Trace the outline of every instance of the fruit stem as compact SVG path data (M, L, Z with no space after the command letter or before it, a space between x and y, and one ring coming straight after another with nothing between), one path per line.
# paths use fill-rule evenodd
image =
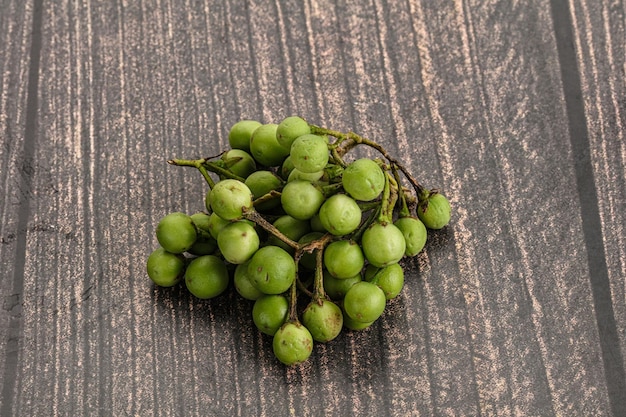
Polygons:
M289 316L288 321L293 322L298 322L297 307L297 283L299 282L298 275L298 265L296 262L296 276L290 288L289 300Z
M257 206L265 202L273 200L277 198L280 198L281 194L281 193L275 190L271 190L271 191L258 198L253 201L253 206Z
M206 157L202 162L203 166L208 169L208 170L224 177L237 180L241 182L245 182L245 179L220 166L217 164L208 160Z
M357 230L350 235L350 239L359 242L364 231L378 218L381 209L380 204L377 204L373 213L361 224Z
M407 204L404 187L402 187L397 165L392 164L391 168L394 176L395 181L397 185L398 194L399 194L401 202L401 207L399 213L399 217L406 217L410 216L410 211Z
M358 144L363 144L371 147L376 150L386 158L392 165L396 165L400 170L404 174L415 190L418 196L426 190L397 159L391 156L387 150L382 146L374 141L363 137L351 131L347 133L342 132L325 128L310 124L311 133L322 134L326 134L337 138L338 140L332 145L337 156L342 162L341 155L343 155ZM351 141L345 144L342 142L349 140Z
M382 223L387 223L392 222L388 212L389 210L391 190L390 189L390 183L389 176L387 172L385 172L385 182L381 198L381 207L379 215L378 221Z
M286 236L279 230L273 225L269 222L259 213L253 209L251 210L244 210L243 217L254 222L256 224L260 226L265 230L273 235L294 249L299 249L299 244Z
M197 168L203 176L205 180L208 184L211 190L215 185L213 179L211 178L203 164L205 160L203 159L195 160L175 159L171 159L167 161L168 164L178 166L188 166Z

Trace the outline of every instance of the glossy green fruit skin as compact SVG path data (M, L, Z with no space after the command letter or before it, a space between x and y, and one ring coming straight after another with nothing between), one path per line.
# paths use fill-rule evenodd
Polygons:
M394 263L381 268L374 267L373 265L368 265L365 271L365 280L379 286L385 294L387 300L390 300L398 296L402 290L404 285L404 271L400 264Z
M323 138L317 135L307 134L299 137L294 141L290 149L290 156L296 169L304 173L313 173L322 171L329 161L329 152L327 143Z
M270 171L261 170L250 174L246 179L244 183L250 189L255 200L266 195L272 191L281 191L283 184L283 180ZM261 212L273 210L280 205L280 198L274 198L263 203L254 205L256 210Z
M191 248L197 238L197 233L196 228L190 216L180 212L175 212L168 214L161 219L157 225L156 230L156 236L159 243L166 251L173 253L182 253Z
M375 222L363 233L361 241L363 251L369 263L377 267L382 267L400 261L404 255L406 248L406 244L403 233L392 223L387 223Z
M242 264L238 264L235 269L233 276L234 286L239 295L245 299L255 301L263 295L251 282L247 270L249 261Z
M355 284L349 289L344 298L343 305L345 313L355 321L363 323L369 323L378 319L382 314L386 306L386 298L383 290L376 285L365 280Z
M288 314L289 304L287 298L282 295L263 295L254 302L252 314L254 324L262 333L273 336L286 321Z
M302 323L310 331L313 340L324 343L335 339L340 333L343 326L343 313L339 306L328 300L321 300L320 303L312 300L305 309L302 316Z
M216 297L221 294L227 289L230 279L227 267L221 259L212 255L205 255L192 260L187 267L185 275L185 284L190 293L196 297L202 299L208 299Z
M361 274L358 274L352 277L348 278L336 278L331 275L327 270L324 270L323 275L323 281L324 289L328 297L336 301L342 300L349 289L355 284L362 281Z
M299 137L310 133L311 131L308 123L302 118L298 116L289 116L280 122L277 127L276 134L277 140L281 145L287 149L290 149L294 141Z
M406 244L405 255L410 257L416 255L423 250L427 240L427 230L422 221L417 218L416 217L399 217L393 224L400 229L404 236Z
M362 201L369 201L373 200L379 196L383 190L385 183L385 175L380 167L376 162L368 158L362 158L356 160L351 163L343 170L342 181L343 187L346 192L351 195L354 199Z
M343 321L344 327L348 329L353 331L357 331L364 330L370 327L375 321L369 322L360 322L355 320L351 318L346 314L344 314L344 319Z
M276 136L277 124L265 124L256 129L252 135L250 143L250 152L254 159L261 165L267 167L275 167L280 166L289 154L289 149L283 146L277 141Z
M185 262L182 255L168 252L160 246L150 254L147 260L146 267L149 278L157 285L163 287L171 287L179 283L185 272Z
M224 227L231 223L229 220L225 220L215 213L211 213L209 217L208 224L208 229L210 234L215 240L218 238L219 234Z
M259 249L260 244L260 240L255 228L245 221L236 221L225 226L221 231L218 236L217 242L220 252L227 262L234 264L241 264L249 260L255 252Z
M228 139L230 147L234 149L240 149L249 152L250 150L250 140L253 132L263 124L255 120L241 120L232 126L229 132Z
M295 322L287 322L278 330L274 336L272 345L274 354L278 360L284 364L289 366L305 362L311 355L313 347L313 339L308 329L302 324Z
M451 214L451 208L448 199L440 193L432 194L428 199L428 204L426 205L422 204L418 205L417 212L419 218L428 229L438 230L443 228L450 222Z
M287 181L291 173L295 168L292 161L290 156L287 156L281 165L279 171L278 169L278 173L283 180Z
M284 187L281 196L281 204L286 213L299 220L309 220L317 213L325 198L321 190L313 184L307 181L301 180L297 180L287 183Z
M253 206L252 199L252 193L248 187L242 182L234 179L225 179L216 183L209 195L209 200L212 211L224 220L234 220L242 218L244 210L251 210Z
M297 242L301 237L310 232L310 223L306 220L300 220L288 215L281 216L272 223L281 233L290 239ZM292 255L295 251L295 250L287 244L273 235L271 235L267 240L268 244L280 247Z
M292 182L298 180L304 180L312 183L321 184L327 184L327 181L324 181L325 171L323 170L317 171L310 173L305 173L301 171L294 167L290 172L288 177L287 182Z
M335 194L326 200L320 208L319 212L320 220L325 229L330 233L336 236L342 236L351 233L357 229L361 221L362 213L356 201L350 197L344 194Z
M324 265L331 275L337 278L344 279L350 278L360 273L364 265L364 256L360 246L355 242L351 240L338 240L327 245L324 251L323 258Z
M248 266L248 272L251 282L257 289L265 294L281 294L289 289L295 278L296 267L295 262L291 255L282 248L275 246L264 246L257 251L252 257Z
M236 175L245 179L251 174L256 171L256 163L253 157L246 151L238 149L231 149L223 154L221 158L225 165L226 169Z

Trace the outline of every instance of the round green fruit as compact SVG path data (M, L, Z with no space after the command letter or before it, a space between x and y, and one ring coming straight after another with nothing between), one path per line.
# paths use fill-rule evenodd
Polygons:
M241 120L232 126L229 132L228 139L230 147L234 149L240 149L249 152L250 150L250 140L253 132L263 124L255 120Z
M424 201L419 203L417 210L418 217L424 224L427 228L436 230L441 229L449 223L451 215L451 208L448 199L443 195L439 193L433 193Z
M385 174L376 162L367 158L362 158L354 161L345 168L342 175L342 183L344 190L356 200L367 201L373 200L379 196L384 189L385 181Z
M291 146L290 155L295 168L304 173L315 173L323 170L327 164L329 159L329 152L327 143L322 137L312 134L309 134L298 137Z
M385 294L387 300L390 300L399 295L404 285L404 271L400 264L394 263L381 268L374 267L373 265L368 265L365 271L365 280L379 286Z
M242 264L238 264L235 268L233 280L236 291L245 299L250 300L256 300L263 295L251 282L247 270L249 261Z
M256 171L256 163L252 156L244 150L236 149L231 149L223 154L221 158L224 164L226 169L236 175L245 179L251 174Z
M299 137L310 133L310 128L308 123L302 118L298 116L289 116L281 121L277 126L276 135L277 140L284 148L289 149L291 148L293 142Z
M257 251L252 257L248 265L248 273L251 282L257 289L265 294L280 294L288 290L295 279L296 266L294 260L290 254L280 247L274 246L264 246Z
M340 333L343 326L343 314L340 308L334 303L328 300L320 300L319 302L315 301L311 301L305 309L302 316L302 323L308 329L312 336L313 340L320 342L328 342L336 338Z
M307 328L300 323L296 322L286 322L275 334L273 340L273 352L277 359L284 364L289 366L305 362L311 355L313 347L313 339L311 334Z
M260 244L260 240L255 228L245 221L237 221L229 224L222 229L217 238L217 242L220 252L227 262L234 264L241 264L249 260L258 249Z
M212 211L224 220L233 220L240 219L243 215L244 211L251 210L253 206L252 199L252 193L248 187L242 182L234 179L225 179L216 183L210 192L209 196L209 200Z
M360 273L352 277L348 278L338 278L334 277L326 270L324 270L323 275L323 284L325 292L332 300L342 300L349 289L355 284L363 280Z
M191 261L187 267L185 275L185 284L190 293L196 297L202 299L209 299L217 296L221 294L227 289L229 282L229 274L226 266L220 258L212 255L205 255L196 258Z
M383 267L390 264L398 262L404 255L406 248L406 244L403 233L393 223L383 222L375 222L365 230L362 236L361 243L364 254L369 263L377 267Z
M366 281L362 281L353 285L346 294L343 301L344 312L353 320L362 323L369 323L378 319L382 314L386 306L386 298L382 289L374 284Z
M156 236L159 243L166 251L173 253L183 253L192 247L197 238L197 231L192 219L189 215L179 212L174 212L166 215L160 220L156 228Z
M256 129L252 135L250 143L250 152L256 161L260 164L267 167L276 167L281 165L286 157L289 155L289 149L283 146L277 141L276 136L277 124L264 124Z
M183 255L171 253L160 247L153 251L148 257L146 267L149 278L157 285L163 287L171 287L179 283L185 271L185 263Z
M325 198L321 190L309 181L301 180L296 180L286 184L283 189L281 196L281 204L285 212L295 218L301 220L307 220L311 218L317 213Z
M422 221L414 217L407 216L398 218L393 224L403 233L406 244L405 255L410 257L416 255L421 252L425 245L427 240L427 231L425 226Z
M252 312L253 321L255 325L262 333L273 336L286 321L288 314L289 304L287 298L282 295L263 295L255 301Z
M351 240L339 240L333 242L326 246L323 256L323 261L324 265L331 275L337 278L344 279L350 278L360 273L364 265L364 258L363 253L359 244Z
M357 229L362 219L362 213L358 205L354 199L344 194L335 194L326 200L320 208L319 213L320 220L325 229L330 233L336 236L340 236L348 234Z

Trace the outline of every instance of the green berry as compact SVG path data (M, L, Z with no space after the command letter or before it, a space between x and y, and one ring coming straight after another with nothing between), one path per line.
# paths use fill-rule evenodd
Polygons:
M319 302L315 301L311 301L305 309L302 316L302 323L308 329L312 336L313 340L320 342L328 342L336 338L340 333L343 326L343 314L340 308L334 303L328 300L320 300Z
M393 223L381 222L375 222L365 230L362 236L361 243L364 254L369 263L377 267L383 267L390 264L398 262L404 255L406 248L406 244L403 233Z
M255 301L252 312L253 321L256 327L263 333L272 336L274 336L278 330L286 321L288 314L289 304L287 298L282 295L263 295Z
M323 256L324 265L331 275L337 278L344 279L350 278L360 273L364 265L364 257L360 246L355 242L351 240L339 240L333 242L326 246Z
M153 251L148 258L146 267L149 278L157 285L163 287L171 287L177 284L181 279L185 271L185 264L183 255L171 253L160 247Z
M310 182L302 180L296 180L286 184L281 195L281 204L286 213L297 219L304 220L308 220L317 213L325 198L320 188Z
M235 269L233 277L234 285L236 290L244 299L251 300L256 300L264 294L255 288L251 282L247 270L249 261L242 264L238 264Z
M275 334L273 340L273 351L277 359L284 364L289 366L305 362L311 355L313 347L313 339L311 334L307 328L298 322L286 322Z
M399 295L404 285L404 271L400 264L396 263L385 266L381 269L369 264L365 271L365 280L379 286L385 294L387 300L390 300Z
M257 289L265 294L280 294L288 290L295 279L296 266L294 260L290 254L280 247L274 246L264 246L253 255L248 266L248 272L251 282Z
M156 236L159 243L166 251L173 253L182 253L190 249L196 240L197 236L196 228L190 216L180 212L176 212L168 214L160 220L156 228Z
M310 128L308 123L302 118L298 116L291 116L282 120L277 127L276 133L276 137L278 141L284 148L289 149L291 148L293 142L300 136L310 133Z
M227 170L240 177L247 178L251 174L256 171L256 165L255 161L251 155L245 151L238 149L231 149L223 154L221 158Z
M249 260L258 249L260 244L260 240L255 228L245 221L236 221L225 226L218 235L217 242L220 252L227 262L234 264L241 264Z
M289 154L289 149L282 146L276 139L276 134L277 124L264 124L256 129L253 134L250 143L250 152L256 161L260 164L267 167L276 167L280 166Z
M443 195L439 193L433 193L424 201L419 203L417 210L418 217L424 224L427 228L436 230L441 229L449 223L451 215L451 208L448 199Z
M304 173L313 173L321 171L327 165L329 158L329 152L327 143L322 137L312 134L309 134L298 137L291 146L290 152L290 156L293 162L295 168Z
M273 191L279 191L282 187L284 181L271 171L261 170L253 173L248 176L245 181L246 186L250 189L255 200ZM255 205L255 209L261 212L269 211L276 208L280 205L280 198L277 197L264 202L260 204Z
M421 252L425 245L427 238L427 231L425 225L418 218L407 216L405 217L401 217L394 222L394 224L403 234L406 243L405 256L414 256Z
M319 209L319 216L323 226L330 233L336 236L342 236L350 233L357 229L361 221L362 213L356 201L350 197L344 194L335 194L326 200Z
M229 282L229 274L226 266L220 258L212 255L204 255L192 260L187 267L185 275L185 284L190 293L196 297L202 299L207 299L215 297L221 294L227 289Z
M326 270L324 270L323 275L323 284L325 292L332 300L342 300L347 292L351 287L353 285L363 280L360 273L352 277L348 278L338 278L334 277Z
M243 182L232 179L227 179L217 182L210 192L209 199L212 211L225 220L233 220L240 219L243 215L244 211L251 210L253 206L252 199L252 194L249 188Z
M352 319L358 322L367 323L377 320L382 314L386 306L386 298L382 289L374 284L366 281L362 281L353 285L346 294L343 301L344 312Z
M260 122L253 120L241 120L232 126L229 132L228 139L230 147L234 149L240 149L249 152L250 150L250 141L252 134L256 129L262 125Z
M373 200L379 196L383 190L385 183L385 175L379 165L373 160L365 158L355 160L351 163L343 170L342 179L342 183L344 190L356 200L367 201Z

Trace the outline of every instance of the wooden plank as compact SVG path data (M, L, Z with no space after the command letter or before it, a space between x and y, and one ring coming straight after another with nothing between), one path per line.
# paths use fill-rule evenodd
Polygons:
M567 84L563 78L559 34L550 1L522 5L501 0L438 2L372 0L368 2L307 1L243 2L150 0L123 2L65 0L45 3L35 24L41 35L36 99L29 104L37 123L27 127L32 3L4 2L0 16L0 176L6 198L0 209L0 265L7 273L0 279L4 308L0 313L3 388L1 410L26 415L182 415L573 415L611 415L617 397L602 365L603 344L596 320L598 303L585 233L585 203L577 182L577 149L572 139ZM229 125L244 117L273 123L292 113L337 130L353 130L381 142L402 159L427 187L441 187L455 209L451 227L433 234L424 253L406 262L406 287L377 324L365 332L347 332L328 345L317 345L308 364L288 370L273 358L270 338L252 329L251 304L231 292L213 301L198 301L181 289L156 289L145 275L145 259L157 244L153 228L167 212L203 210L206 186L197 171L166 165L166 158L210 156L223 150ZM592 166L597 189L605 191L597 202L616 324L623 332L624 222L624 161L622 79L617 75L624 62L624 6L603 2L570 2ZM22 153L15 140L30 129L36 163L26 200L13 187ZM9 236L18 234L19 210L27 201L29 208L21 258ZM18 324L19 360L8 371L10 328ZM21 316L12 313L13 277L19 278ZM354 155L374 154L360 147ZM618 338L623 358L624 338Z

